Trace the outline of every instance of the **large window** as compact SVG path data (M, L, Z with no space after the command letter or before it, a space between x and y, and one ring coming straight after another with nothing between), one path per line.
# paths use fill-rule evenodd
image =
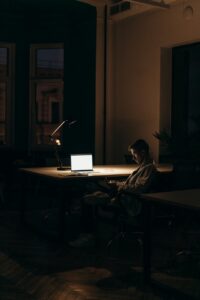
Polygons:
M0 145L8 145L12 143L13 116L12 111L13 113L13 93L12 93L14 86L14 58L13 60L14 52L14 46L10 44L0 44Z
M41 45L35 44L31 44L31 56L30 67L31 71L30 78L30 88L31 110L31 118L32 140L31 142L32 146L42 146L50 144L50 135L54 130L63 120L63 109L64 87L63 83L64 69L64 49L62 44L45 44ZM61 139L62 129L56 133L55 138Z
M185 158L195 159L199 160L200 148L200 77L200 43L194 43L196 44L187 45L173 48L173 68L172 113L172 133L175 145L176 154Z

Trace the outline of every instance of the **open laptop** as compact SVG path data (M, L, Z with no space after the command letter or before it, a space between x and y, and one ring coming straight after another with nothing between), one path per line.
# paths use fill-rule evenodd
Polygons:
M93 172L93 158L92 154L72 154L70 155L71 167L71 171L74 172L86 174L90 172Z

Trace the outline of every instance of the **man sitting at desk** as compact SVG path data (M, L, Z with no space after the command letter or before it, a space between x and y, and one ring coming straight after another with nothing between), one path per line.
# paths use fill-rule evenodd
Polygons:
M130 215L134 217L140 214L141 210L141 203L136 196L139 194L144 193L150 191L155 181L156 176L157 172L156 167L150 155L149 146L145 140L140 139L135 142L129 146L129 151L130 151L134 161L138 164L137 170L133 171L131 175L124 181L107 181L99 182L99 190L92 193L86 194L83 198L82 205L82 209L83 227L85 232L81 234L79 238L69 243L72 247L82 247L91 245L94 240L94 235L92 234L94 229L94 220L95 216L94 211L95 211L94 207L99 206L106 208L115 212L123 209Z

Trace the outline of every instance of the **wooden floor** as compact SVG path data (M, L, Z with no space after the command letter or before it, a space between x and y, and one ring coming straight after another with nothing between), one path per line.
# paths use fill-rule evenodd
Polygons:
M67 244L61 245L33 232L30 228L21 228L19 220L19 213L14 209L11 210L1 209L0 215L0 300L30 300L34 299L41 300L83 300L98 300L102 299L113 300L150 300L171 299L200 299L199 278L199 268L191 275L189 268L187 268L188 274L183 270L184 261L178 263L182 266L182 269L169 264L170 258L174 255L175 251L173 247L175 241L177 242L177 237L167 230L158 232L154 239L155 250L153 254L153 278L165 284L169 284L177 289L178 293L172 293L167 289L160 288L160 285L144 286L142 278L141 265L141 249L140 244L136 241L126 241L120 251L114 246L108 252L105 248L103 243L97 248L93 247L85 249L72 249ZM191 261L186 263L191 265Z

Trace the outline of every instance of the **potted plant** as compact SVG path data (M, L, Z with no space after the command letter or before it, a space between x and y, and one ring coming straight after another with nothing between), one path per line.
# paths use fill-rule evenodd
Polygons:
M158 132L159 131L154 131L153 136L159 141L160 145L160 155L166 159L167 161L169 160L172 162L174 159L175 153L174 148L174 144L173 140L171 136L167 131L168 130L164 129Z

